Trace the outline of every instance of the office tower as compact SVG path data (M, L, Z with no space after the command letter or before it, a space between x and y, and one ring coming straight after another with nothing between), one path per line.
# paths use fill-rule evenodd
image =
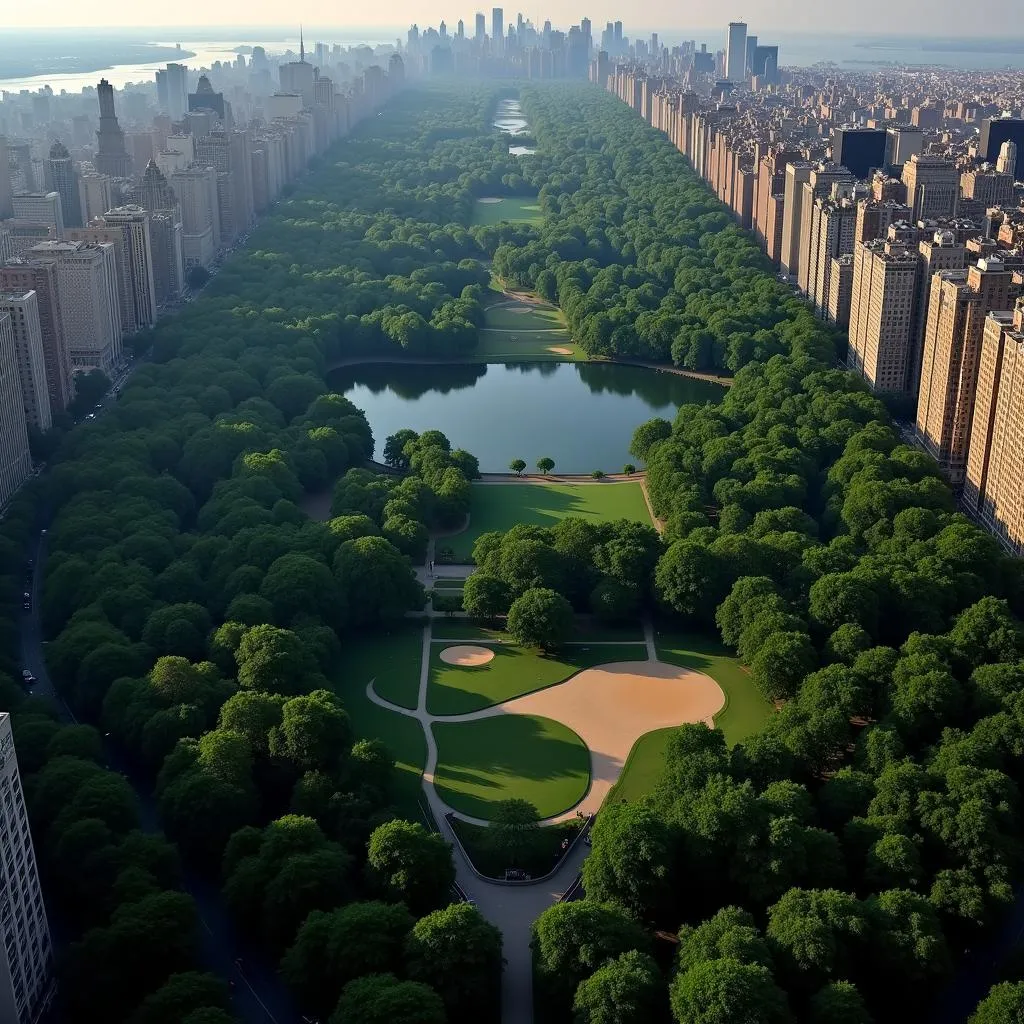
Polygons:
M220 224L217 203L217 174L213 168L192 167L186 170L180 170L171 175L170 182L178 198L181 211L183 256L186 267L198 264L208 268L220 244Z
M495 6L492 10L492 24L491 39L492 47L497 53L503 48L504 40L504 32L503 9Z
M73 397L71 363L64 327L56 266L51 262L22 257L5 265L0 265L0 291L24 294L30 291L36 296L36 309L40 324L47 389L51 414L63 412Z
M994 533L1011 553L1019 556L1024 548L1024 300L1018 299L1013 312L992 311L985 320L962 503L966 510Z
M875 391L900 393L906 390L909 359L911 320L917 259L901 245L874 240L855 247L850 316L848 364L850 369L861 374Z
M136 191L140 205L145 209L151 211L170 209L177 207L177 198L166 178L154 161L150 160L147 166L141 182Z
M986 317L990 311L1008 309L1014 296L1013 274L996 259L980 259L977 265L964 270L943 271L933 276L924 344L921 377L916 416L916 433L954 486L959 487L964 480L976 393L980 354Z
M886 130L860 127L846 126L832 130L832 162L846 167L857 179L868 179L873 171L884 165L887 134Z
M999 173L1008 175L1012 178L1015 178L1016 169L1017 149L1016 145L1013 141L1007 140L1002 143L996 164L996 168Z
M131 173L131 158L126 149L123 129L119 126L115 112L113 88L106 79L101 79L97 89L100 113L100 125L97 135L97 153L94 160L94 164L97 170L112 177L129 177Z
M11 319L6 312L0 311L0 508L5 507L11 497L32 472L32 463L28 438L28 429L22 398L18 360ZM0 1010L7 1006L0 1018L5 1021L18 1021L26 1002L25 979L19 977L17 971L25 967L11 962L18 954L7 945L7 965L9 974L6 978L0 972ZM10 739L7 713L3 713L3 725ZM11 930L12 920L7 906L6 927ZM13 940L13 931L8 929L7 934ZM2 774L4 781L8 778L6 769ZM0 952L0 965L4 955Z
M12 201L15 219L46 226L57 239L63 237L65 228L60 195L55 191L44 193L20 193L15 195Z
M159 306L180 297L184 284L183 235L180 208L173 190L155 163L150 161L137 192L140 205L150 213L150 228L155 296Z
M812 167L807 180L802 186L799 198L801 205L799 228L799 250L797 280L799 289L809 296L813 294L813 277L816 272L816 261L818 248L817 231L818 223L814 217L815 199L831 196L834 185L846 185L851 187L856 183L847 168L830 163L823 163Z
M829 277L829 293L825 319L842 328L848 327L849 323L852 291L854 258L851 252L832 259Z
M753 70L758 42L758 37L755 35L748 34L746 38L745 51L745 75L750 76L754 73Z
M754 49L750 74L769 84L775 84L778 80L778 46L757 45Z
M796 277L799 271L802 203L802 186L809 180L811 172L815 165L804 161L795 161L786 165L785 174L782 237L780 257L780 266L783 274L792 279Z
M733 83L740 83L746 80L745 72L747 25L742 22L730 22L728 26L726 52L726 79Z
M959 191L959 175L954 164L941 156L915 155L903 165L902 180L907 187L907 202L913 208L914 221L954 217Z
M217 173L218 211L222 244L230 245L241 232L248 229L254 217L254 204L252 188L252 174L251 143L247 132L234 132L214 131L196 141L196 162L204 166L213 167Z
M83 225L87 225L95 218L100 216L114 205L111 188L111 179L105 175L92 173L82 175L78 180L81 217Z
M827 319L831 283L832 266L836 258L853 252L857 213L857 204L850 198L817 198L811 211L812 229L812 242L807 293L819 315Z
M6 137L0 135L0 221L14 217L12 202L13 191L10 173L10 159L8 143Z
M38 191L32 158L31 143L23 141L15 141L8 144L13 155L17 176L21 179L17 190L24 192L34 192Z
M68 230L68 240L96 244L107 244L113 246L116 266L117 299L120 327L120 334L122 338L132 335L139 329L133 287L129 242L121 225L108 225L100 218L83 228Z
M928 324L933 278L938 272L962 270L967 267L967 252L965 246L952 231L943 229L934 232L930 237L920 240L917 245L918 268L915 289L915 299L911 330L911 357L908 372L908 391L912 394L917 394L920 382L926 328Z
M227 129L232 127L231 104L225 102L223 93L214 91L208 77L200 74L196 92L188 95L188 111L213 110ZM292 76L298 94L302 95L307 106L312 106L315 95L315 74L312 65L300 64L298 72L284 72L284 77ZM284 68L291 68L295 65L285 65ZM305 74L308 68L309 74Z
M475 38L478 43L482 43L484 41L486 34L486 23L485 14L478 12L475 16Z
M40 243L31 250L31 256L39 260L52 262L56 267L64 329L72 367L78 369L100 369L109 376L121 360L121 325L118 304L116 256L114 246L108 243L94 244L78 241Z
M78 185L78 177L69 153L62 143L58 141L51 147L46 165L47 188L59 193L63 225L69 227L80 226L82 222L80 208L80 201Z
M891 224L898 221L908 221L912 215L911 208L902 203L893 201L880 201L873 199L861 199L857 205L857 216L855 232L855 242L870 241L877 238L885 238Z
M9 713L0 713L0 849L4 852L0 874L3 879L0 903L0 923L6 935L0 958L0 1019L11 1024L27 1024L44 1018L54 995L51 942L19 773ZM3 429L3 463L7 465L8 431ZM4 387L0 406L8 407L8 388ZM0 503L11 495L0 484Z
M1003 143L1007 141L1013 142L1019 152L1024 144L1024 119L1009 117L986 118L982 123L980 134L979 155L981 159L990 163L996 163Z
M6 314L10 321L18 363L21 394L26 421L29 426L43 432L49 429L52 422L41 326L37 298L34 291L19 293L0 291L0 314Z
M901 167L914 156L923 154L924 134L920 128L908 125L900 125L887 128L884 158L884 166L889 167Z
M102 218L107 227L119 227L122 231L127 246L133 302L138 329L155 326L156 320L156 301L154 279L150 219L148 212L138 206L124 206L107 211Z
M169 63L166 68L167 84L167 102L165 108L173 121L180 121L187 109L187 66L175 63Z

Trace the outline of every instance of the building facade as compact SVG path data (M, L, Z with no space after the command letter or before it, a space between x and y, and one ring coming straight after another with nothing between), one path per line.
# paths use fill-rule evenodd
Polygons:
M0 312L6 313L10 319L18 362L20 382L26 420L29 426L43 432L51 428L52 420L38 302L35 292L14 293L0 291Z

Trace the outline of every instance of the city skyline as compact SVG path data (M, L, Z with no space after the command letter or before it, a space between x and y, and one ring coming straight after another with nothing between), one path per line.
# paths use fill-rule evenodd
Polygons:
M862 0L856 7L816 10L796 0L749 0L729 11L714 0L694 0L682 10L667 0L656 0L646 5L637 31L706 32L720 29L725 20L760 22L787 33L836 35L852 32L866 39L910 33L921 39L987 39L1001 15L994 0L980 0L972 6L972 18L965 23L962 6L950 0L910 0L896 7L884 0ZM168 25L164 9L152 8L152 17L129 0L114 0L91 13L87 30L118 29L120 35L133 31L123 26L180 31L193 28L216 29L238 33L250 28L293 28L281 22L279 6L231 0L192 15L200 20ZM310 30L376 31L392 33L415 23L422 25L463 18L469 25L478 8L442 3L423 4L420 0L399 0L389 6L389 21L359 20L359 13L339 23L335 6L326 0L309 0L297 14ZM568 25L586 17L595 22L623 19L621 6L608 0L550 0L542 9L522 10L523 16ZM72 0L57 0L46 6L44 19L39 8L24 6L5 13L5 30L69 30L81 16L81 6ZM504 9L514 14L519 9L512 5ZM1012 40L1024 44L1024 34ZM921 24L927 24L927 33L921 33Z

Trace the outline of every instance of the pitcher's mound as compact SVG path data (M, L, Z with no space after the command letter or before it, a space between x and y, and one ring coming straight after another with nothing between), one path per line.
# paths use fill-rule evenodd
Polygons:
M494 657L494 651L488 648L472 645L455 645L443 649L439 655L440 659L446 663L466 667L474 667L481 666L491 661Z

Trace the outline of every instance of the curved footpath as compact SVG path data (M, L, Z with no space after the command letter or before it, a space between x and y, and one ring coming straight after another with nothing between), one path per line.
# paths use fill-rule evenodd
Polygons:
M231 1012L245 1024L297 1024L299 1016L290 994L274 968L259 948L249 944L237 935L225 907L217 884L183 867L181 888L195 900L200 926L200 967L235 985L231 1001ZM45 663L39 609L46 552L45 537L40 537L36 547L32 581L32 608L19 619L22 665L37 675L32 694L52 700L63 723L78 724L74 714L54 687ZM156 801L144 781L134 776L108 741L104 740L104 752L110 769L119 771L131 785L137 797L142 831L152 834L161 832Z

